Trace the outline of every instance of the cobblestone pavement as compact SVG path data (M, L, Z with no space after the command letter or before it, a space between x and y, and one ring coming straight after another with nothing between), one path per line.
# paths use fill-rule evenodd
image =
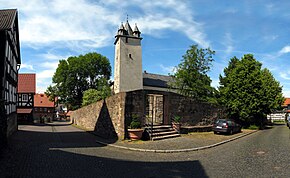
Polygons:
M159 177L289 177L290 173L289 169L290 161L289 151L290 149L290 133L288 127L280 126L253 134L217 147L200 151L181 153L148 153L132 151L105 146L95 142L97 138L93 135L73 127L65 122L58 122L47 125L29 125L19 126L19 131L10 138L9 147L2 156L0 162L0 177L109 177L144 177L148 178ZM190 140L192 136L187 136L183 138ZM135 145L143 145L136 142ZM200 136L209 138L209 136Z

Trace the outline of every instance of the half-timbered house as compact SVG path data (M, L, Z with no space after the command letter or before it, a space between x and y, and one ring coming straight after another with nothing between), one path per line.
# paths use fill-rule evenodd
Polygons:
M34 96L36 92L36 75L34 74L19 74L18 77L19 80L18 83L17 99L18 98L17 103L18 109L17 107L18 121L21 122L33 122L33 116L34 100Z
M11 9L7 10L0 10L0 145L6 142L7 137L17 130L17 123L16 104L17 98L16 94L17 90L17 82L18 70L21 62L20 53L18 19L18 14L16 9Z

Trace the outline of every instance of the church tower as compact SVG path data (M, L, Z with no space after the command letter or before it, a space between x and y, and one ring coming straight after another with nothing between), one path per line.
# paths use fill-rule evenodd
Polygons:
M121 24L115 37L115 53L114 76L114 93L124 92L136 90L143 89L142 63L142 55L141 42L142 38L140 36L141 33L138 28L136 23L133 31L128 21L128 19L125 25Z

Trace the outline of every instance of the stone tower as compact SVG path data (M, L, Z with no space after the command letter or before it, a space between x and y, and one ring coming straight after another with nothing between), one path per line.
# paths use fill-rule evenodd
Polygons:
M114 76L114 91L115 93L131 91L141 89L143 89L142 64L142 55L141 42L142 38L140 36L141 33L138 28L136 23L133 31L127 19L126 25L121 24L115 37L115 53Z

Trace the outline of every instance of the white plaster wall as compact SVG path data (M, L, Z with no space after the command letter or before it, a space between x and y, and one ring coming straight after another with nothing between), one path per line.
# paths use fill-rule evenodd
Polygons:
M116 42L115 52L116 56L115 57L115 61L114 88L115 93L124 92L142 89L143 87L142 64L142 57L141 40L136 38L127 38L127 43L126 41L126 37L120 37L117 43Z

